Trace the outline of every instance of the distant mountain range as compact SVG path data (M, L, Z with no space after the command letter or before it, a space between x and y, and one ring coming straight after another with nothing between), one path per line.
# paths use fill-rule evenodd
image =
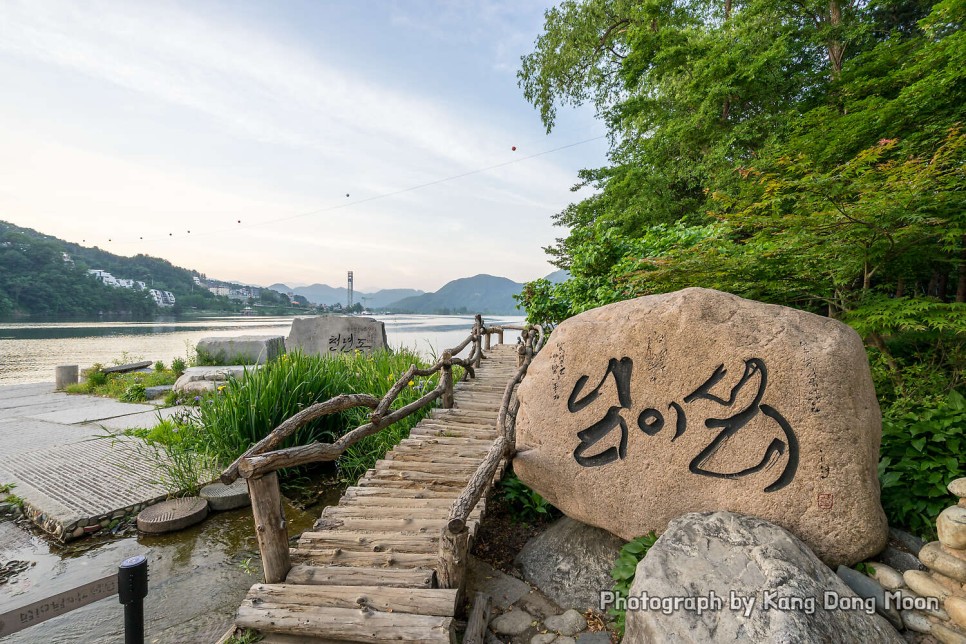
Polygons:
M504 315L520 314L513 296L522 292L523 285L507 278L481 274L472 277L457 279L448 283L434 293L427 293L399 300L388 307L392 311L402 313L444 314L459 313L478 313Z
M437 314L479 313L494 315L512 315L521 313L514 296L521 292L524 285L504 277L482 274L471 277L456 279L446 284L433 294L411 289L386 289L371 293L355 292L354 301L362 303L367 309L383 309L398 313ZM302 295L312 303L330 305L347 302L347 291L345 287L333 287L323 284L314 284L310 286L291 288L284 284L273 284L269 288L280 292ZM566 280L569 276L568 271L558 270L545 277L555 284Z
M286 294L291 293L305 297L310 303L328 305L341 304L345 306L347 299L347 289L343 287L333 287L323 284L314 284L307 286L293 288L281 283L276 283L267 288ZM371 293L354 291L354 301L361 303L365 308L384 308L397 301L407 297L423 295L424 291L413 289L384 289Z

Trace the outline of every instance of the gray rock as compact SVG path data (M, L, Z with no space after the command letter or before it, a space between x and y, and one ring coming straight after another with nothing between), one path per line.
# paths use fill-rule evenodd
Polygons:
M560 615L546 618L543 625L548 629L556 632L561 635L568 636L573 635L587 629L587 624L586 620L577 610L571 609Z
M515 564L522 572L525 579L536 586L545 594L563 607L596 608L599 602L599 591L611 588L613 584L610 573L624 541L602 529L583 524L567 516L558 520L543 533L528 542L516 558Z
M673 597L720 598L723 603L700 612L683 606L667 611L649 609L647 605L627 612L626 644L650 642L857 642L899 643L903 641L887 621L859 610L825 610L823 601L827 590L841 597L862 601L796 537L785 530L759 518L721 511L706 513L689 513L674 520L639 564L629 595L630 599L646 597L663 601ZM730 592L737 597L755 601L750 610L731 610Z
M173 385L158 385L160 386L145 387L145 397L147 400L151 400L163 397L173 389Z
M290 352L299 350L306 354L319 355L330 355L358 350L367 353L388 348L384 323L368 317L344 316L314 316L316 317L294 318L289 335L285 342L286 349Z
M917 611L909 610L902 610L901 615L904 627L908 630L920 633L929 633L931 630L931 623L925 615Z
M188 392L192 391L213 390L218 384L222 384L230 378L241 379L247 371L257 369L257 366L234 365L236 366L223 366L193 367L186 369L173 386L173 390ZM190 383L204 383L193 385Z
M471 598L475 592L481 592L490 596L493 606L501 610L505 610L530 593L532 589L525 583L470 555L467 566L466 595Z
M889 532L890 541L900 544L901 548L917 556L921 549L926 543L918 537L898 528L890 527Z
M839 565L835 573L860 597L874 599L876 612L885 617L898 631L903 628L901 617L895 608L887 607L884 587L876 580L856 570Z
M873 578L881 584L886 590L895 590L904 586L905 584L901 573L889 566L879 562L868 562L874 571Z
M577 636L576 640L576 644L610 644L610 635L606 632L594 632L590 633L586 632Z
M549 644L553 642L558 639L557 634L553 633L545 633L534 635L530 640L530 644Z
M573 637L561 635L554 640L554 644L576 644L576 640Z
M897 549L891 546L887 546L884 550L877 555L877 559L901 573L903 573L908 570L925 570L925 568L916 556Z
M243 364L265 364L274 360L285 353L285 341L283 336L275 336L265 335L261 336L209 337L201 339L196 346L197 352L205 354L222 364L228 365Z
M521 610L512 610L493 619L490 624L490 628L497 634L510 635L517 635L523 633L531 626L534 621L533 617L525 611Z

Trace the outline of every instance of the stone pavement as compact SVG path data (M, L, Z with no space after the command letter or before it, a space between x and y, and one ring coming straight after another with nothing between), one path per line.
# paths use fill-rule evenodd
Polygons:
M96 397L55 392L53 383L0 386L0 483L15 483L14 493L24 499L26 515L52 535L65 541L98 531L165 497L171 492L159 467L141 441L112 435L127 429L154 426L159 414L164 418L176 412L176 408L160 409L148 404L130 404Z

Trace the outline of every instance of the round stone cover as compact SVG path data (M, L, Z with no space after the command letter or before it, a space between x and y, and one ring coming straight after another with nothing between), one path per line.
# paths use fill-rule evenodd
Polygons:
M150 506L139 513L137 517L137 526L140 531L148 533L162 533L180 530L200 522L208 515L208 503L205 499L197 497L186 497L166 501Z
M200 492L200 497L207 500L212 511L222 511L234 509L246 506L250 503L246 479L239 479L228 485L218 482L210 484L202 488Z

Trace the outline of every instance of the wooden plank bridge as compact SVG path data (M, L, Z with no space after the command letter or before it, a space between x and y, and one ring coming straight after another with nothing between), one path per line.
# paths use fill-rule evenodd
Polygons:
M435 367L415 375L441 371L440 385L427 398L442 398L442 407L434 409L400 443L342 495L338 505L326 508L312 530L301 535L296 546L289 548L275 470L291 464L333 459L355 440L351 434L368 435L396 421L409 407L389 412L393 390L382 400L343 396L321 404L325 411L363 404L375 409L369 424L352 431L335 444L298 447L267 453L285 437L270 436L244 454L223 476L224 481L242 475L248 479L267 583L254 584L236 613L236 627L255 630L269 643L316 642L455 642L455 620L464 608L463 585L466 557L484 511L486 492L501 475L513 444L512 423L517 406L514 391L537 347L537 333L523 328L524 342L519 345L497 344L490 350L490 336L495 333L502 341L503 329L485 329L480 318L462 347L446 352ZM472 377L452 386L451 365L462 365ZM474 350L466 361L451 357L472 342ZM470 624L467 630L482 630L485 626ZM287 433L284 422L275 432Z

